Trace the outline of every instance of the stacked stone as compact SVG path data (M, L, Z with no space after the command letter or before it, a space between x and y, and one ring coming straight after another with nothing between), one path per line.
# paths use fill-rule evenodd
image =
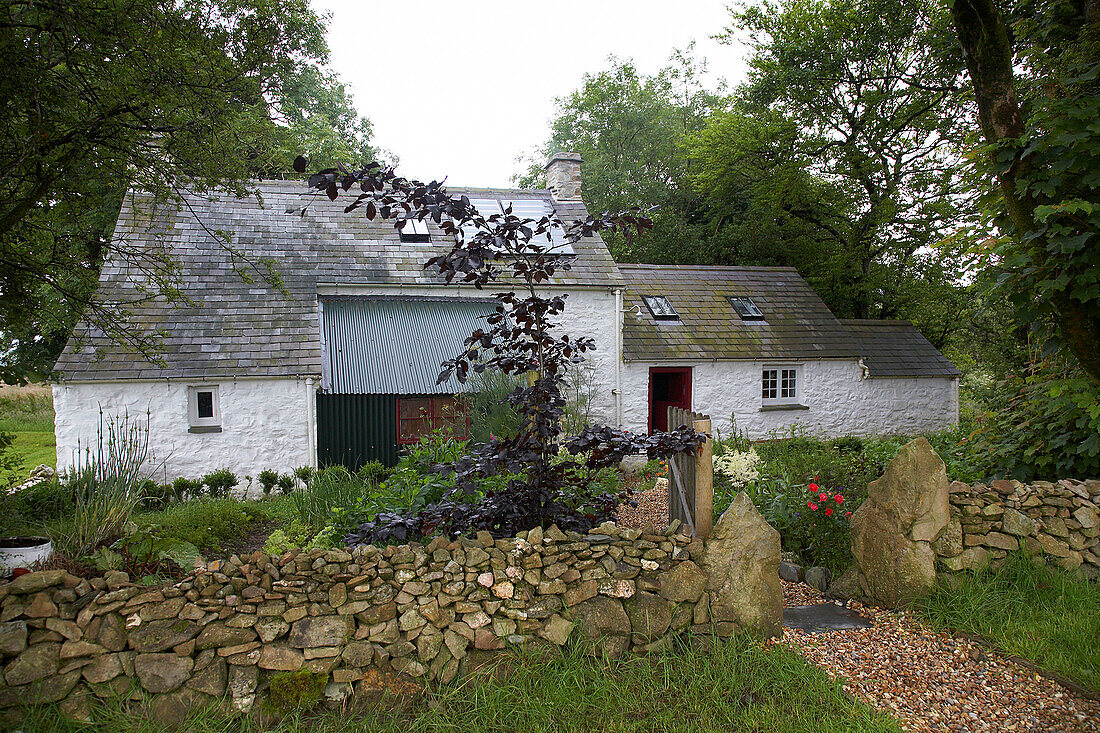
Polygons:
M988 484L955 482L950 485L951 518L947 529L933 545L941 568L950 571L972 570L990 566L996 567L1012 551L1022 549L1029 554L1049 561L1067 570L1076 570L1086 577L1100 578L1100 480L1079 481L1064 479L1057 482L1037 481L1027 484L1012 480L997 480Z
M152 695L160 716L168 718L227 694L238 709L249 710L273 673L306 670L330 676L326 696L336 701L351 694L372 666L445 683L455 678L470 648L489 650L534 642L561 646L576 632L593 641L595 651L614 657L630 649L649 650L665 647L678 631L733 633L734 623L711 624L706 575L692 559L702 554L702 543L678 532L676 522L666 532L602 525L587 535L539 528L499 541L483 531L474 539L435 538L428 544L289 552L280 557L261 554L212 562L176 584L158 588L134 585L123 572L87 581L57 570L28 574L0 588L0 654L4 663L0 707L62 700L78 718L90 695L104 698L134 694L139 687Z

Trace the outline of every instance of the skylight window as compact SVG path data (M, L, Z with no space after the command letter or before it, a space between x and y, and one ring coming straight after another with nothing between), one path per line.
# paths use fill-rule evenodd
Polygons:
M471 198L470 202L486 220L494 214L502 214L509 205L512 209L511 214L522 219L529 219L537 222L544 216L550 215L552 211L550 203L543 199L528 199L506 200ZM572 244L566 241L563 229L553 229L549 231L550 239L546 239L546 233L535 235L532 241L544 248L551 254L568 255L575 254ZM462 228L467 241L477 233L476 227L469 225Z
M728 300L741 319L746 321L753 320L764 320L764 314L752 299L745 297L728 297Z
M655 319L660 320L678 320L679 316L677 312L672 306L665 296L643 296L643 300Z
M430 236L427 221L419 219L408 219L405 225L400 231L400 237L402 242L430 242Z

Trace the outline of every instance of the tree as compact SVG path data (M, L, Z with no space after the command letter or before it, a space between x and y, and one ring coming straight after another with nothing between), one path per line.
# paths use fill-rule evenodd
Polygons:
M955 0L950 9L971 80L990 168L997 182L989 208L991 221L1006 235L988 252L998 275L998 287L1016 307L1017 320L1070 351L1093 382L1100 384L1100 247L1097 243L1100 221L1100 4L1097 0L1020 2L1014 9L1012 30L994 0ZM1015 68L1023 72L1017 81Z
M644 203L660 207L653 215L654 229L645 237L628 242L612 233L607 242L616 260L662 263L709 260L706 250L706 227L698 209L698 199L687 182L688 162L682 145L687 136L700 129L709 115L726 104L720 86L716 92L704 87L705 62L696 61L690 48L673 54L670 64L652 76L641 75L631 61L611 58L609 69L585 76L580 88L558 101L549 139L542 147L539 158L517 182L524 187L544 183L541 162L557 151L579 152L585 160L583 198L589 211L618 211Z
M516 216L510 210L483 216L466 196L451 196L441 182L424 183L398 177L393 169L373 164L362 169L328 168L309 176L309 188L334 200L343 195L354 196L344 212L360 211L369 219L393 220L396 229L429 218L454 241L450 248L424 264L450 283L457 281L481 289L503 280L514 284L517 290L493 294L496 306L485 327L472 332L455 358L444 363L438 381L441 385L453 376L461 382L490 370L527 381L511 391L506 399L519 416L519 429L511 436L494 436L453 463L438 468L454 473L457 490L480 498L473 503L451 496L410 516L385 515L371 519L344 540L348 545L425 535L440 530L451 536L484 529L501 536L552 523L567 529L586 529L611 515L621 497L599 496L594 476L599 470L617 465L625 455L641 451L653 458L695 449L704 438L689 427L646 436L607 427L587 426L576 436L562 436L567 374L596 346L591 338L561 333L555 322L566 306L566 296L546 294L543 289L556 272L570 270L573 258L552 253L551 230L564 230L568 241L614 229L630 240L632 232L650 228L650 220L633 212L593 217L567 225L553 214L534 219ZM508 479L505 488L480 496L479 484L494 476ZM561 460L558 454L562 447L583 461ZM307 162L302 157L295 166L304 172Z
M864 317L888 314L893 306L886 300L893 272L921 270L929 247L946 237L968 210L959 174L962 98L959 90L957 53L950 43L947 14L932 0L904 4L895 0L791 0L780 5L770 2L733 12L733 25L718 37L729 43L745 32L752 52L749 82L740 93L741 108L713 117L701 138L699 181L723 180L723 170L746 179L728 185L748 193L745 200L766 202L784 228L799 219L825 246L832 277L851 284L849 316ZM747 170L707 153L723 149L714 143L721 130L733 127L752 144L740 145L739 153L755 158Z
M291 145L317 145L321 157L365 153L370 129L358 121L342 89L319 68L327 57L323 21L304 0L65 0L3 0L0 10L0 55L6 70L0 81L0 246L0 309L7 346L0 361L0 377L9 380L49 370L79 316L149 359L157 359L156 340L127 326L126 313L132 302L108 303L93 299L100 264L109 255L134 264L145 277L146 286L133 297L178 299L177 274L169 255L136 251L124 240L110 240L121 199L129 188L147 191L159 202L178 196L179 191L223 186L245 195L249 176L289 171ZM278 282L269 263L241 259L241 270Z

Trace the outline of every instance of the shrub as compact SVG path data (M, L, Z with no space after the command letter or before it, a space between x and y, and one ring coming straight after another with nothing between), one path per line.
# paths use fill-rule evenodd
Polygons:
M304 485L308 487L315 474L315 470L312 466L304 465L298 467L293 470L293 475Z
M269 495L276 485L279 479L279 474L271 469L264 469L258 474L257 479L260 484L262 491L264 495Z
M202 495L203 481L200 479L189 479L182 477L177 477L172 484L173 492L177 501L183 501L189 498L196 498Z
M142 500L141 504L143 508L150 509L161 509L176 501L176 493L173 485L165 484L161 484L152 479L145 479L141 484Z
M278 477L276 484L281 494L287 495L294 491L296 484L296 478L291 474L285 474Z
M731 489L738 490L759 479L758 465L761 459L753 448L746 452L730 451L713 457L713 466L715 471L722 473Z
M1026 375L1008 377L1001 382L993 400L991 412L970 438L970 456L989 477L1009 477L1024 481L1070 477L1085 478L1100 476L1100 388L1077 366L1055 358L1035 358Z
M73 521L70 528L53 538L58 549L70 557L78 558L90 553L100 546L118 539L142 497L143 474L148 457L149 427L147 418L144 425L131 421L129 415L105 418L101 411L96 445L78 456L75 467L64 477L63 483L72 493L74 502Z
M365 484L379 485L387 479L393 473L393 469L387 467L379 461L368 461L361 466L357 472L357 477Z
M45 523L70 515L74 507L72 490L54 478L5 496L0 504L0 517L6 525L22 520Z
M230 470L226 468L217 470L203 476L201 484L205 485L210 496L216 498L227 496L233 488L237 486L239 482L237 476Z

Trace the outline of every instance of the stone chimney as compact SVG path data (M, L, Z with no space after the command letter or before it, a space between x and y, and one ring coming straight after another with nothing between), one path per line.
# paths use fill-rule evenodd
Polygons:
M583 160L580 154L573 152L560 152L552 155L545 168L547 176L548 187L555 201L580 201L582 184L581 167Z

